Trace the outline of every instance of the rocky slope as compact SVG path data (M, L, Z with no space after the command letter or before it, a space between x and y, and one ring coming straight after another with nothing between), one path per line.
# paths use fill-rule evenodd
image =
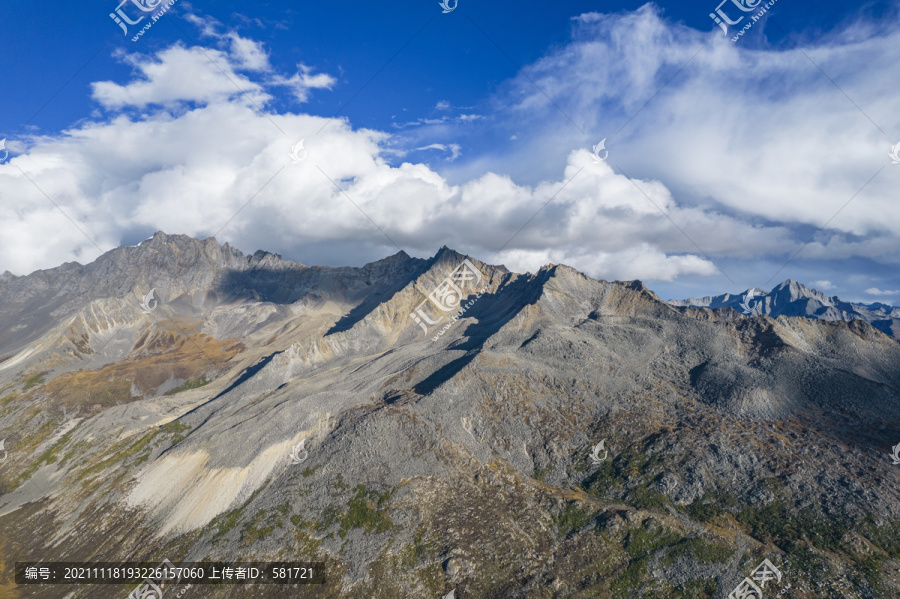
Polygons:
M401 254L358 268L310 268L261 251L250 257L216 241L158 234L136 247L115 249L89 265L68 264L24 277L0 277L0 436L9 455L0 465L0 597L124 598L134 586L16 586L11 577L15 561L39 560L192 562L202 560L319 561L328 571L325 584L296 587L179 586L164 597L445 597L590 597L725 598L765 557L781 569L783 580L767 582L766 597L900 597L900 471L887 454L900 439L900 344L863 320L745 316L733 310L671 306L637 282L598 282L560 264L523 276L444 249L428 261ZM438 307L457 304L448 279L462 290L464 310L456 321Z
M738 295L724 294L719 296L670 301L670 305L708 308L712 309L728 307L750 316L765 314L772 317L785 316L793 316L835 321L863 320L890 336L900 340L900 308L880 303L864 304L846 302L835 296L830 297L819 291L792 280L788 280L773 288L770 293L757 289L750 289Z

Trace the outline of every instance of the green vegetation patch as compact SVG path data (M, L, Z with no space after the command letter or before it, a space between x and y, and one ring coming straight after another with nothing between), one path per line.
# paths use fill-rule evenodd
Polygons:
M69 461L87 452L93 445L89 440L81 440L74 444L63 456L60 460L60 466L64 465Z
M379 493L369 490L363 485L358 485L355 489L355 496L348 503L348 509L341 517L340 521L341 525L339 534L343 539L349 530L355 528L362 528L367 532L374 532L378 533L388 531L393 525L386 505L391 496L391 492Z
M702 522L708 522L722 515L738 510L740 505L735 498L721 491L716 491L705 495L682 509L693 519Z
M680 533L666 529L659 524L649 529L645 527L635 528L629 531L624 544L624 548L627 554L633 559L639 558L650 555L660 549L678 543L683 538Z
M405 544L400 551L400 558L401 566L406 570L411 570L422 564L434 562L439 552L439 547L433 541L426 539L422 527L418 527L413 542Z
M440 597L445 595L448 589L446 577L437 558L439 551L423 538L423 529L417 528L415 542L404 544L398 551L391 549L391 543L386 544L377 558L369 567L367 580L362 583L358 593L354 593L353 597ZM470 596L487 596L478 592L475 580L467 584ZM429 556L421 560L414 558L416 554Z
M612 584L610 589L612 599L630 599L638 596L645 597L646 593L639 593L646 583L648 578L648 569L652 558L646 557L641 559L631 560L626 568L617 578Z
M874 514L868 513L864 519L860 527L860 532L864 536L872 543L886 552L891 558L895 559L900 558L900 520L895 519L883 521L878 521Z
M534 479L539 481L543 481L546 477L552 470L552 464L548 464L543 468L535 466L533 477Z
M596 512L584 510L575 503L570 503L564 508L560 515L553 519L558 529L560 536L565 537L571 533L579 530L585 526L593 519Z
M390 530L393 525L389 511L388 502L393 492L389 491L382 493L367 489L363 484L355 486L353 497L348 501L347 510L334 506L328 506L323 510L321 519L312 524L312 528L316 533L323 534L335 524L339 524L338 534L341 538L345 538L350 529L361 528L368 532L380 533Z
M225 536L229 532L234 529L248 505L265 486L265 484L259 488L239 507L224 513L218 515L209 523L208 528L215 528L216 530L212 540L214 542Z
M17 399L17 393L14 392L0 399L0 408L4 408L11 403Z
M619 575L611 585L609 596L613 599L634 599L638 597L642 599L711 599L715 596L717 589L717 584L715 580L707 579L688 581L682 587L673 587L670 583L657 580L652 577L650 571L653 561L653 557L648 555L640 558L631 560L626 568Z
M660 493L650 490L644 485L640 485L630 490L626 498L627 503L638 509L651 510L662 512L666 511L666 508L670 503L667 497Z
M755 538L772 542L786 552L807 543L818 549L825 551L837 551L841 549L844 535L852 528L847 521L834 515L825 515L811 508L795 509L784 500L778 500L761 509L747 508L736 514L736 518Z
M136 440L125 440L114 445L110 451L111 456L79 472L78 479L84 479L100 473L113 466L122 463L137 454L145 450L153 439L159 434L160 430L158 429L148 433Z
M164 393L165 396L170 396L188 390L202 387L213 381L204 376L197 379L189 380L184 383L183 384Z
M301 553L309 558L313 558L318 555L321 542L310 533L315 530L315 526L312 522L305 520L298 514L294 514L290 516L290 520L296 529L294 533L295 540L300 544Z
M797 548L788 555L792 570L799 572L809 580L818 580L830 578L831 574L831 568L823 557L810 549L805 548Z
M185 434L193 428L176 420L174 420L160 427L160 431L165 435L171 437L170 442L172 446L176 445L188 436Z
M270 535L277 529L284 528L284 520L290 512L290 504L283 504L274 510L268 510L260 509L244 526L241 533L241 540L248 544L264 538Z
M734 552L732 548L726 545L714 543L708 541L702 537L685 538L670 548L663 560L663 564L669 566L678 558L683 557L710 564L723 563L727 562Z
M713 599L717 590L717 585L715 580L705 579L701 580L691 581L685 584L683 588L679 588L673 589L673 594L671 595L673 599Z
M629 479L633 480L649 476L658 471L665 465L661 458L655 455L649 455L638 448L629 446L623 449L615 458L606 460L597 466L590 464L583 467L579 466L574 469L581 471L590 470L590 474L581 484L582 488L589 493L602 497L606 496L608 490L623 487ZM649 499L645 485L643 490L638 492L641 499ZM655 498L653 503L660 504Z
M868 588L876 592L879 597L887 596L881 582L881 564L887 559L882 556L870 555L857 558L853 560L855 567L851 579L859 590Z
M27 481L35 472L43 466L55 463L60 459L62 449L70 440L74 429L67 433L58 441L46 451L25 470L19 477L19 483ZM52 426L52 423L47 422L44 426L48 425Z
M625 477L621 474L621 470L616 466L612 460L608 460L601 463L581 484L582 488L589 493L598 496L603 497L608 489L620 487L625 483Z
M25 384L23 388L23 392L26 392L36 386L44 383L45 381L44 376L48 373L43 372L33 376L26 380Z

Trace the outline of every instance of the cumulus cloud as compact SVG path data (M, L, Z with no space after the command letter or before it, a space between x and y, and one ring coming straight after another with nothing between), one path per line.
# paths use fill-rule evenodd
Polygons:
M179 43L150 56L138 54L121 55L123 62L133 67L138 76L124 85L109 80L92 83L92 98L108 109L120 109L126 107L143 109L152 104L166 106L184 102L211 103L228 99L244 93L258 103L265 103L270 97L268 93L263 91L263 86L236 72L235 67L239 60L229 53L211 48L192 47L188 48Z
M460 156L460 144L427 138L440 126L457 136L475 121L490 121L505 139L516 136L516 151L471 152L441 173L422 163L390 161L403 154L396 132L356 128L344 118L333 121L303 113L260 114L279 87L289 88L296 100L306 102L313 90L331 89L336 80L302 63L294 75L274 72L263 45L204 23L211 46L174 45L151 55L121 55L135 71L132 80L95 82L91 93L106 114L56 135L28 138L26 151L0 167L0 266L22 274L69 260L88 261L107 249L158 230L216 237L248 251L262 248L312 263L364 262L401 249L415 255L430 255L443 244L519 271L534 270L546 263L566 263L598 278L665 280L718 275L721 264L767 256L779 263L802 247L804 259L836 260L852 256L899 263L900 207L891 199L900 171L883 171L850 204L846 203L885 162L881 134L797 51L744 50L716 37L663 21L653 7L629 13L582 16L574 22L573 41L533 64L496 95L496 114L426 117L397 127L419 128L409 148L450 152L450 161ZM810 51L882 126L900 131L900 118L888 109L887 93L900 79L896 57L900 33L835 38ZM566 121L527 78L553 98L570 98L561 107L583 125L589 140ZM596 163L589 147L606 136L609 160ZM292 164L289 148L304 137L308 159ZM796 232L826 226L809 243ZM636 114L620 136L612 134ZM667 87L664 83L691 62Z
M297 102L304 103L308 101L312 90L331 89L336 82L334 77L325 73L315 73L313 68L302 63L297 65L297 72L289 77L275 72L270 63L268 53L262 43L241 36L233 32L217 33L214 21L192 17L191 21L202 27L204 36L215 38L219 48L195 46L189 48L178 43L153 55L118 53L122 62L132 67L135 73L134 79L125 84L108 81L93 82L92 97L106 109L115 110L126 108L144 109L151 105L158 105L170 108L185 103L208 104L235 98L261 106L269 102L273 97L268 90L275 87L287 87Z
M508 106L508 124L516 132L526 123L531 134L529 147L515 156L522 173L547 173L546 150L590 144L607 137L611 162L630 173L665 181L681 199L753 218L827 228L828 234L889 238L894 245L900 232L900 205L894 200L900 173L889 168L887 153L900 136L900 115L894 108L900 92L900 29L856 24L807 46L779 50L733 43L717 29L710 33L667 22L652 4L634 12L613 14L585 14L573 19L573 40L524 69L498 98L496 104ZM853 254L854 247L843 242L844 258Z
M27 199L13 212L13 202L3 202L0 236L17 241L3 246L0 260L19 273L73 259L85 262L100 253L44 196L44 192L104 250L119 245L123 231L151 232L158 229L198 236L212 235L228 223L217 237L244 248L262 247L301 257L307 247L326 244L337 252L342 244L365 244L372 259L396 250L392 242L414 254L427 255L444 244L529 271L547 262L565 262L598 276L670 280L682 274L712 274L716 269L707 259L694 255L690 241L672 228L660 209L680 218L694 236L715 229L705 240L727 252L735 236L756 243L777 243L782 233L777 228L755 229L735 220L693 209L680 210L666 186L654 181L632 181L605 164L596 164L586 150L572 151L561 177L532 186L522 186L506 176L490 173L455 186L424 164L405 163L393 168L380 156L387 133L355 129L339 120L315 136L327 119L301 114L279 115L283 128L306 137L307 160L295 166L288 157L291 142L249 105L225 99L175 115L162 111L135 121L124 115L67 131L63 137L35 139L29 152L0 167L0 196ZM371 221L387 233L387 239Z
M717 273L717 268L710 262L694 255L668 255L648 243L641 244L618 251L606 251L522 250L505 251L498 254L498 261L514 271L526 271L534 268L534 264L555 264L564 263L583 272L600 273L606 280L633 280L635 272L640 272L643 279L661 281L672 281L678 276L691 274L709 276Z
M234 32L230 32L226 36L231 45L231 60L235 63L238 68L245 70L266 72L271 70L268 55L262 43L250 39L244 38Z
M900 296L900 290L883 290L876 288L870 288L865 290L865 293L872 296L881 297L891 297Z

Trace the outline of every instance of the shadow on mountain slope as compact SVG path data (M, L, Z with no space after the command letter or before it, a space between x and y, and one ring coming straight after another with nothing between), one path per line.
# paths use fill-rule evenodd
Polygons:
M331 327L326 336L349 329L431 267L433 260L415 259L401 252L388 258L359 267L309 267L292 265L286 268L264 264L248 270L227 269L222 272L217 281L214 292L217 303L232 303L250 300L285 305L301 302L313 306L328 302L344 305L348 304L353 307Z
M347 331L375 310L383 303L389 301L391 297L398 293L424 273L431 267L433 261L430 261L420 268L407 273L399 279L378 286L367 295L360 304L355 307L342 317L325 333L325 337L334 334Z
M218 280L214 292L220 302L229 303L250 300L262 301L277 304L291 304L305 295L322 295L315 292L322 287L323 274L319 268L309 268L302 270L284 270L265 268L255 268L251 270L243 270L228 269L224 270Z
M211 401L218 399L241 385L251 378L264 368L277 355L283 353L283 351L277 351L261 359L255 364L245 369L237 379L224 390L214 397Z
M430 393L457 374L479 354L485 342L518 314L525 306L535 304L543 292L545 283L555 274L556 266L548 270L541 271L532 277L519 276L507 285L502 284L497 293L483 296L467 311L466 316L476 318L477 322L471 323L462 334L468 339L452 345L447 349L466 351L466 354L446 364L416 385L413 389L417 394L424 395Z

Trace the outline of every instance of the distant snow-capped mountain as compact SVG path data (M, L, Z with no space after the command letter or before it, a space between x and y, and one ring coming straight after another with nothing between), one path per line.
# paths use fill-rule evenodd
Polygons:
M750 289L738 295L727 294L670 301L670 305L697 307L713 309L727 307L744 314L754 316L764 314L772 317L783 316L803 317L831 321L842 321L863 320L890 336L900 340L900 308L880 303L866 304L846 302L835 296L829 296L819 291L792 280L788 280L773 288L769 293L759 289Z

